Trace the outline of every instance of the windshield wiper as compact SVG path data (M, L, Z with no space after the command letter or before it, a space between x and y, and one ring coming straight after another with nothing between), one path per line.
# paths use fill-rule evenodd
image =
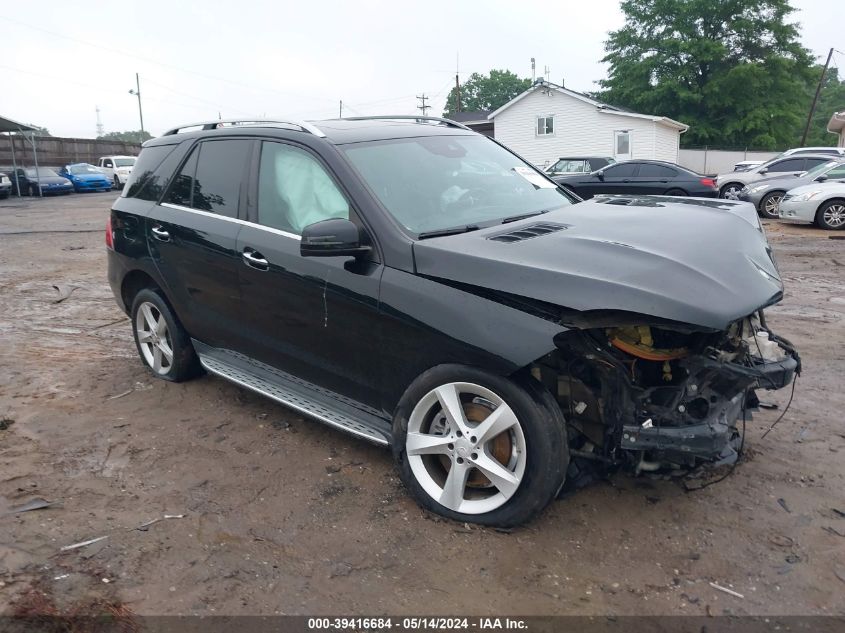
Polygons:
M417 237L421 240L423 239L446 236L464 233L480 229L479 225L470 224L470 225L430 231L419 233Z
M534 212L508 217L502 220L501 223L502 224L513 222L531 217L542 214L547 213L550 209Z

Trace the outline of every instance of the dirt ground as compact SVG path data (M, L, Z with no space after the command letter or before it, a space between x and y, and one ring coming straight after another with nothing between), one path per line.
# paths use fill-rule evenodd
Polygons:
M806 367L787 415L770 435L760 438L786 405L790 390L760 396L781 408L756 414L748 425L746 457L727 480L698 492L686 492L677 482L619 475L558 501L532 524L509 533L446 522L424 512L405 494L394 472L389 452L330 429L210 375L179 385L152 379L136 356L127 319L117 307L106 282L103 228L114 193L70 196L52 200L0 200L0 476L0 613L95 604L119 605L138 614L724 614L845 614L845 398L842 388L845 365L845 244L814 228L766 224L786 283L786 300L768 311L770 326L797 344ZM46 509L14 513L11 508L39 498L58 503ZM104 536L98 543L63 552L61 547ZM741 599L712 588L711 581L743 595ZM166 514L182 516L135 529Z

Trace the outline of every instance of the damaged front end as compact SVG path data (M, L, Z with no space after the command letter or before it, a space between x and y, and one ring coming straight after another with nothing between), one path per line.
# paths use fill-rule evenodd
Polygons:
M757 407L756 389L783 389L801 369L800 358L792 344L770 331L761 310L731 324L727 330L718 332L701 330L696 327L630 315L594 315L577 323L566 323L573 328L555 337L556 351L535 364L532 372L556 395L568 421L573 464L586 459L609 465L629 465L635 472L665 469L686 471L702 464L730 464L736 461L743 436L737 423L744 423L749 410ZM597 327L586 326L590 322L602 324Z

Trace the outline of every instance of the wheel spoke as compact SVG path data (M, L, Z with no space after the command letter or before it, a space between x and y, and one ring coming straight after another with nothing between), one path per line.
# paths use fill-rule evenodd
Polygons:
M162 361L163 353L159 346L155 346L153 350L153 368L155 372L160 372L162 368Z
M453 510L458 511L464 499L464 492L469 471L469 467L465 464L459 464L453 461L441 494L439 500L441 504Z
M520 483L520 479L494 459L483 453L479 453L478 458L474 460L474 466L478 468L505 497L509 497L513 495Z
M168 344L165 340L159 340L157 346L168 362L168 364L172 363L173 357L173 352Z
M406 439L406 454L411 455L436 454L449 454L448 444L452 441L448 436L439 436L413 432L408 432Z
M137 329L138 339L140 343L147 343L151 342L152 338L152 333L146 330L142 329Z
M452 384L448 384L437 388L436 393L444 414L449 422L453 431L458 430L465 434L468 432L467 424L457 385Z
M157 321L155 330L156 334L160 337L164 337L167 330L167 326L166 321L162 313L159 312L159 316Z
M146 303L141 306L141 311L146 322L149 332L156 332L157 322L152 313L151 308L149 304Z
M477 437L477 445L482 445L488 442L506 430L519 423L516 416L508 405L503 403L493 411L476 427L470 432Z

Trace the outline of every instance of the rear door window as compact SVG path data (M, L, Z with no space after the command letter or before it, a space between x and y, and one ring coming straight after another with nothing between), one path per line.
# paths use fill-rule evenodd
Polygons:
M200 144L195 174L191 191L191 208L202 210L233 218L237 216L241 190L252 141L245 139L221 140L205 141Z
M641 165L640 164L639 177L662 178L675 178L679 173L674 169L665 166L645 163Z

